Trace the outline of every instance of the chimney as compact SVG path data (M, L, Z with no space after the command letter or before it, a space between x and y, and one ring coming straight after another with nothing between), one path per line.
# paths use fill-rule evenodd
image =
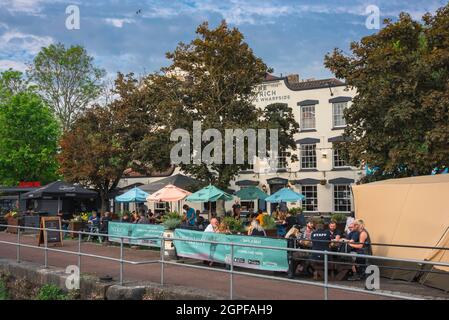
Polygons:
M291 74L287 76L288 82L291 83L298 83L299 81L299 74Z

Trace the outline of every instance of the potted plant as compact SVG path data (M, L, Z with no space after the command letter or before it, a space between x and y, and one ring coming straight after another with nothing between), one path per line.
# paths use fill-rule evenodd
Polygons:
M89 214L87 213L82 213L79 215L75 215L73 219L70 220L69 226L69 230L74 231L83 231L87 222L89 218ZM73 232L69 235L73 238L77 237L78 235L78 233Z
M8 227L6 231L9 233L14 233L14 234L18 232L18 228L13 226L19 226L21 222L20 216L17 210L11 210L4 216L6 221L7 221Z
M234 234L238 234L244 231L244 227L242 221L236 219L232 217L225 217L223 221L229 228L230 231Z
M343 233L346 225L347 216L345 214L341 213L335 213L331 216L331 220L336 222L337 224L337 230Z
M174 234L174 230L181 225L184 217L175 211L173 211L163 216L162 223L165 228L165 230L163 234L164 238L173 238ZM173 241L169 240L165 240L164 245L164 255L170 259L176 258L176 254L174 246Z
M270 215L264 215L262 219L262 226L264 229L268 237L277 237L277 225L275 219Z
M299 207L292 207L294 208L290 208L288 211L291 215L296 216L296 215L301 213L302 211L303 210Z

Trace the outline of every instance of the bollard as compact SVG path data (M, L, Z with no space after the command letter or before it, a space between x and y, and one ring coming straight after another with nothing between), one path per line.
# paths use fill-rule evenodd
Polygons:
M163 236L161 239L161 273L161 286L165 285L164 284L164 265L165 247L165 239Z
M20 263L20 228L18 228L17 237L17 262Z
M80 272L81 268L81 250L82 234L80 233L78 233L79 237L78 238L78 269Z
M324 300L328 300L328 255L326 250L324 253Z
M47 235L47 230L44 226L43 231L44 229L44 247L45 245L44 254L44 268L48 268L48 245L47 241L48 233Z
M120 285L123 285L123 238L120 238L120 276L119 281Z
M234 256L234 246L232 242L231 245L231 254L230 275L230 300L233 300L233 274Z

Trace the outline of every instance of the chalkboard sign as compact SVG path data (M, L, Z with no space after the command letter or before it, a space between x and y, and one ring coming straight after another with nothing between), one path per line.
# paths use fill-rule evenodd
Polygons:
M62 238L63 240L63 235L62 231L51 231L51 229L61 229L61 222L60 217L41 217L40 227L41 229L39 233L39 241L38 245L44 244L44 243L56 245L63 245Z

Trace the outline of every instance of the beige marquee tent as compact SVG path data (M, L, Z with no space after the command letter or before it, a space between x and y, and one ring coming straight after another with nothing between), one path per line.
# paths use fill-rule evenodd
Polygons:
M364 220L371 237L373 243L425 246L434 247L449 247L449 174L425 176L388 180L353 186L356 217ZM383 269L383 275L397 279L411 280L418 278L424 284L449 291L449 268L441 267L425 267L414 264L397 263L393 266L411 270ZM382 256L422 260L445 262L449 263L449 254L448 250L393 247L389 246L373 246L373 254ZM440 273L424 273L419 270L428 270L429 268Z

